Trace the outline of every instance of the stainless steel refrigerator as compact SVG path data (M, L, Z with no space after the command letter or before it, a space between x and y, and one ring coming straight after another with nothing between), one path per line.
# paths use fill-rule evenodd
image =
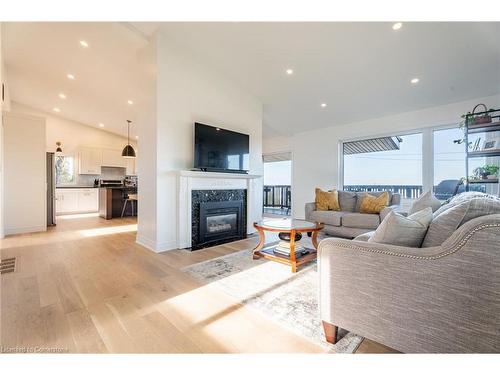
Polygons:
M55 161L55 154L49 152L46 154L47 182L47 226L51 226L56 225L56 211L55 202L56 198L55 193L56 180Z

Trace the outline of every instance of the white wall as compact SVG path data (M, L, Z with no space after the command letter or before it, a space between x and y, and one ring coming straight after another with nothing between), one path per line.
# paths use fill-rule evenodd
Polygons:
M156 157L156 176L148 174L147 180L141 172L141 184L156 184L156 196L145 196L139 192L141 201L152 199L157 199L154 205L152 201L145 203L150 207L146 213L141 208L138 241L156 251L162 251L176 248L177 238L177 219L178 203L176 171L187 170L193 167L194 122L201 122L240 132L250 134L250 173L262 175L262 103L243 89L234 84L222 74L214 70L171 43L165 35L161 33L156 38L157 83L156 92L156 150L152 147L144 147L141 151L149 159ZM262 190L260 187L254 200L260 206L262 199ZM156 234L148 233L144 229L156 226ZM148 139L153 140L154 130L143 131L148 134ZM143 136L139 132L139 138L142 146ZM256 212L261 212L259 207Z
M137 242L151 249L157 248L157 169L157 119L156 70L156 38L154 38L143 52L143 59L150 61L153 68L150 74L154 75L153 79L147 80L152 86L148 88L150 100L145 105L146 110L138 117L138 133L139 137L138 142L140 147L144 149L137 159L140 176L138 190L139 199L138 210L138 221Z
M345 140L391 134L396 134L424 128L456 124L460 123L460 115L469 111L478 103L484 103L490 108L500 108L500 95L470 100L391 116L322 129L299 133L292 137L292 205L293 217L304 218L304 204L313 201L315 186L327 189L340 186L340 170L339 143Z
M4 238L4 222L3 218L4 206L3 195L4 197L3 176L4 171L3 168L3 153L4 149L3 142L3 118L4 102L3 98L0 98L0 238ZM3 25L0 21L0 89L1 91L5 81L4 64L2 46L2 31Z
M46 230L46 165L45 122L44 118L9 112L4 117L4 187L5 191L4 224L5 234L10 234L42 231Z
M54 152L56 148L56 141L62 142L63 154L73 154L77 156L80 147L90 147L105 148L122 150L126 143L126 138L100 129L47 113L25 105L16 102L12 102L11 111L15 113L22 113L45 118L46 120L46 151L50 152ZM131 140L131 144L137 149L137 143Z
M263 138L263 155L284 152L288 152L292 151L292 137L276 136L277 137Z

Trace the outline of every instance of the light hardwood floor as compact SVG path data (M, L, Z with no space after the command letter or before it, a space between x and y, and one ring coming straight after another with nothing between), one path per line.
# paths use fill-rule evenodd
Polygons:
M179 249L156 255L135 243L136 221L131 218L108 220L86 215L74 217L59 218L58 225L46 232L8 237L0 241L2 258L17 257L16 272L2 275L0 280L1 298L1 348L58 348L69 352L116 353L193 353L288 352L319 353L324 351L320 346L300 337L240 304L226 295L208 286L203 286L179 270L181 267L250 247L257 242L254 238L194 252ZM358 353L385 353L393 350L365 339L358 349Z

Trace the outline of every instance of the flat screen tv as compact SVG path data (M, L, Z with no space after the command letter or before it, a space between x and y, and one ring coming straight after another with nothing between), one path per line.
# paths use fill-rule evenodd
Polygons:
M194 168L206 171L217 171L239 173L247 173L249 169L249 135L228 130L199 123L195 123Z

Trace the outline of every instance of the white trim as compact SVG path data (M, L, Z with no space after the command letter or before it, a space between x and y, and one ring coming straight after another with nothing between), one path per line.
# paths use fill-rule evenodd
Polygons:
M262 177L261 175L255 175L243 173L232 173L212 172L196 171L186 170L182 170L177 172L179 176L184 177L207 178L231 179L254 179Z
M422 169L421 173L422 179L422 192L433 191L434 169L434 154L433 139L434 133L432 128L427 128L422 131Z
M47 225L42 225L44 226L23 227L11 228L5 228L5 232L4 233L5 235L22 234L39 232L43 232L47 230Z
M344 141L340 140L339 140L337 148L338 158L337 160L339 161L337 181L339 186L338 188L342 191L344 187L344 164L343 145Z
M175 250L177 249L176 242L174 241L165 242L161 243L157 243L157 242L148 238L138 235L137 235L136 239L136 243L144 247L153 252L158 253L171 250Z
M176 244L174 248L182 249L191 247L192 207L192 190L216 190L239 189L246 190L247 194L247 234L254 233L253 222L258 220L262 211L262 201L258 206L260 212L256 212L257 205L255 201L258 188L257 181L262 177L259 175L255 175L231 173L207 172L193 171L179 171L177 174L177 192L178 194L177 217L178 228ZM163 245L167 251L170 244Z

